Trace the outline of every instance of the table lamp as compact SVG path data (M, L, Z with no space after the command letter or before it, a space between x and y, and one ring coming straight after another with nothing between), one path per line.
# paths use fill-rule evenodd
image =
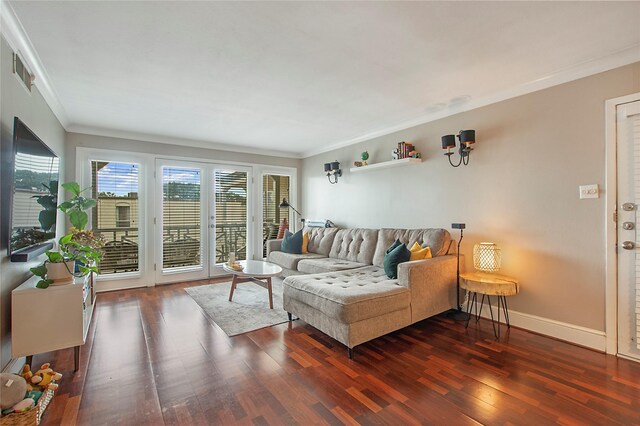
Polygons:
M477 270L485 272L498 272L501 266L501 250L495 243L489 242L482 242L475 245L473 251L473 256L474 266Z

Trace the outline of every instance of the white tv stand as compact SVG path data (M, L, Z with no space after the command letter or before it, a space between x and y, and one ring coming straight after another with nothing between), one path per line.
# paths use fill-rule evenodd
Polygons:
M74 347L74 371L78 370L79 366L80 348L85 343L94 309L96 297L94 286L94 276L92 274L84 278L76 279L73 284L50 286L46 289L40 289L36 287L39 277L34 276L12 291L12 334L12 358L26 356L29 364L34 354Z

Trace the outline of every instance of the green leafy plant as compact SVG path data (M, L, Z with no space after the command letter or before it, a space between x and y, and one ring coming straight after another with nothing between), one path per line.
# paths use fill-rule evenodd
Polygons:
M48 279L46 278L47 270L46 265L43 264L38 266L30 269L33 274L41 278L37 284L36 283L36 287L44 289L48 287L49 285L53 283L53 280Z
M72 198L68 201L62 203L57 207L68 216L71 223L77 230L84 230L88 222L88 215L85 211L95 206L96 206L96 200L82 196L82 193L90 189L88 188L81 190L79 185L75 182L71 182L62 184L63 188L72 194Z
M73 226L70 233L65 235L58 240L58 250L46 252L47 260L41 265L30 269L33 274L41 278L36 287L41 288L46 288L54 282L47 277L47 263L64 263L70 275L78 277L86 276L92 273L99 274L98 263L102 260L104 242L101 237L95 235L90 231L85 230L89 218L86 211L96 205L96 200L81 195L90 188L82 190L78 184L74 182L62 184L62 187L72 195L68 201L61 203L57 208L66 214ZM70 261L75 261L78 266L78 272L71 270L66 264Z

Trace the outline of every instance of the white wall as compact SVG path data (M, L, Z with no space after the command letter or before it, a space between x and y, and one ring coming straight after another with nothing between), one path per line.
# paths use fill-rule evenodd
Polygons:
M578 200L578 185L597 183L603 189L605 177L604 100L640 91L640 63L628 66L436 121L338 150L308 158L303 161L302 188L303 211L307 218L327 218L345 227L438 227L449 228L454 221L468 224L461 250L467 254L467 270L472 270L472 246L479 241L495 241L503 250L503 274L515 276L521 281L521 293L509 300L511 310L602 332L604 328L605 280L604 199ZM423 155L423 163L417 166L351 174L348 170L363 150L369 150L371 163L389 160L396 143L403 140L414 143ZM453 169L443 155L440 139L442 135L456 133L462 129L475 129L477 142L469 166ZM344 173L338 184L330 185L323 173L323 162L340 160ZM451 230L455 239L460 233Z
M11 192L13 120L16 115L61 158L61 178L64 165L64 147L65 131L39 92L37 86L33 87L32 92L28 93L22 84L12 72L12 50L3 36L0 42L0 76L1 86L0 125L1 129L0 172L1 199L0 204L0 349L0 371L11 360L11 326L10 321L11 291L30 276L29 268L44 260L43 256L29 263L11 263L7 253L7 249L9 226L9 212L10 204L8 200ZM58 220L58 234L63 231L63 221Z

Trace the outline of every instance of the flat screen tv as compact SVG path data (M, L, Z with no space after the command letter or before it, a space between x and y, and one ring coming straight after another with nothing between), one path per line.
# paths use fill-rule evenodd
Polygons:
M54 239L55 235L57 216L57 203L59 172L59 159L42 140L33 133L19 118L15 116L13 132L13 184L11 192L11 220L8 246L12 261L25 261L33 256L41 253L51 246L50 242Z

